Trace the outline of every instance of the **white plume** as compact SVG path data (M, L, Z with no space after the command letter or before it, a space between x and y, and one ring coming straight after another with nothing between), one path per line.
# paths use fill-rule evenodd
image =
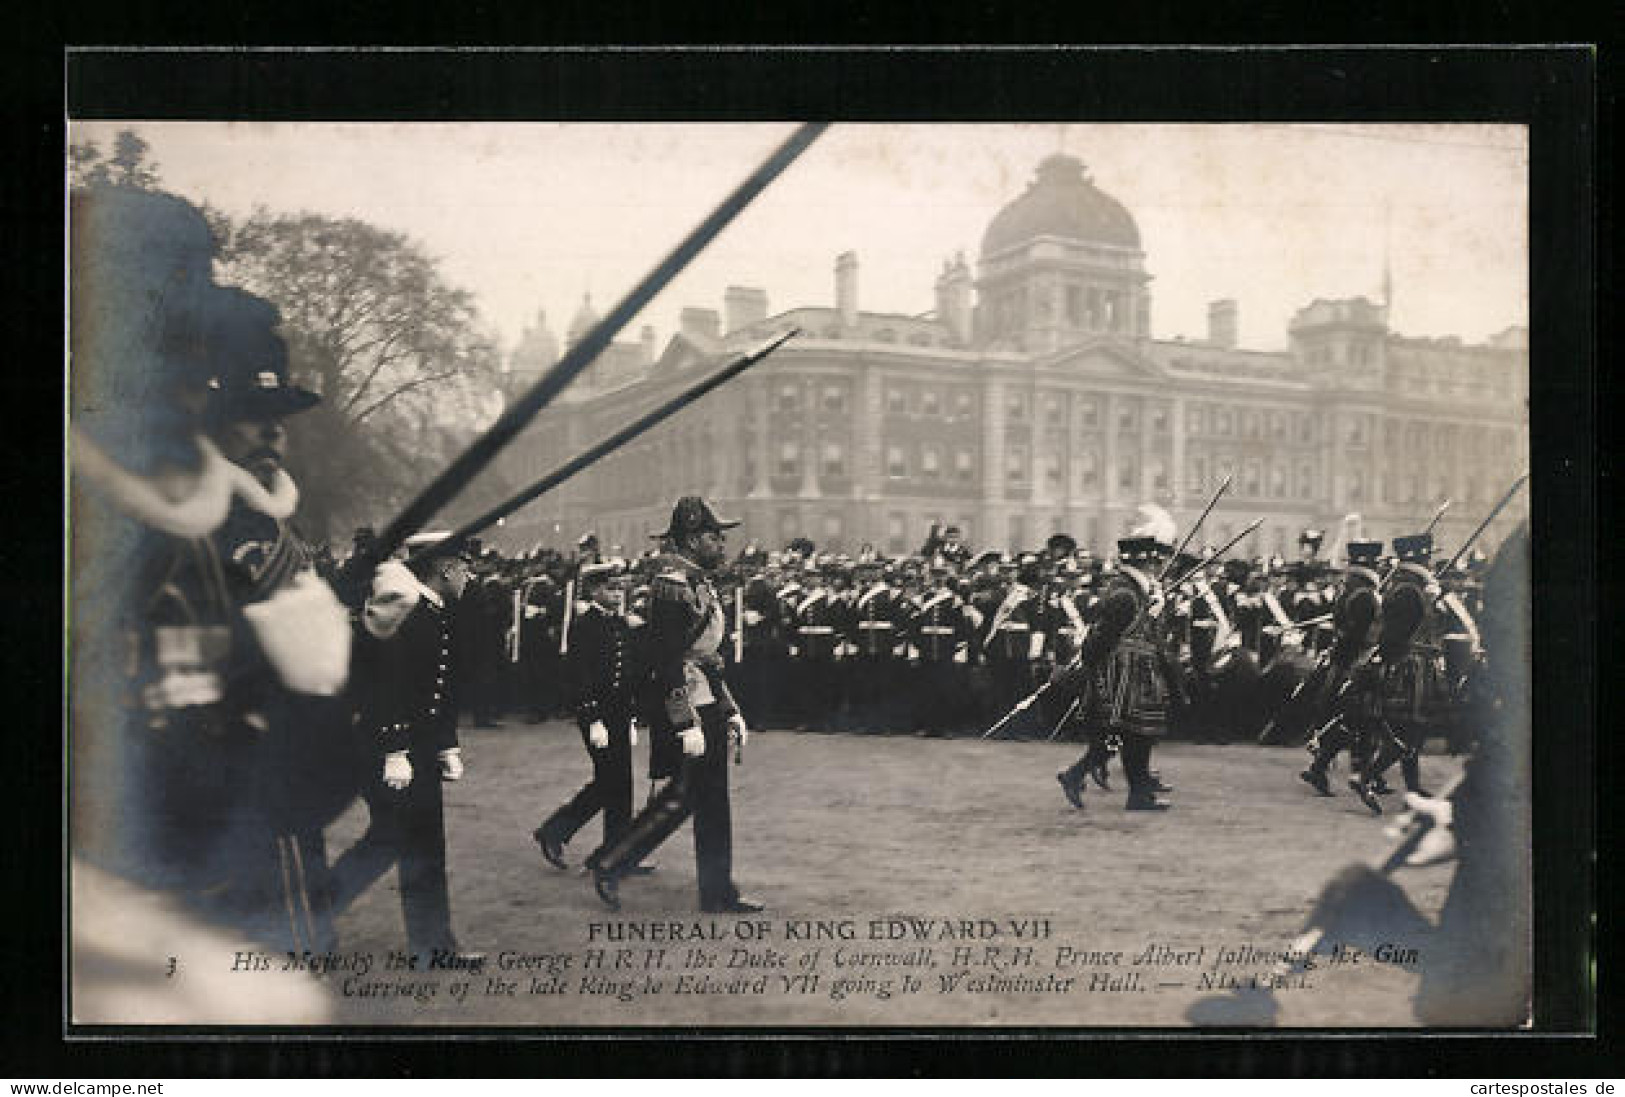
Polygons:
M1140 537L1151 537L1166 545L1174 546L1177 536L1177 524L1171 514L1162 506L1151 503L1143 503L1137 508L1142 520L1131 530L1131 536Z

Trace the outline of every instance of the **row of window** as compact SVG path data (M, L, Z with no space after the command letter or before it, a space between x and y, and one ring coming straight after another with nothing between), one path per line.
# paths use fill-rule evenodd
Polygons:
M1310 500L1316 496L1316 470L1313 462L1303 461L1297 464L1295 477L1292 468L1285 463L1254 458L1239 460L1228 456L1211 459L1202 456L1192 456L1187 459L1187 490L1194 494L1205 494L1215 490L1226 477L1231 477L1233 495L1239 498L1257 498Z
M1376 362L1377 350L1375 345L1363 342L1358 342L1341 346L1337 344L1326 344L1309 347L1304 353L1304 359L1309 365L1322 366L1336 365L1340 363L1355 366L1365 366Z
M1187 407L1186 430L1190 436L1237 437L1248 440L1313 444L1317 437L1315 420L1311 413L1276 409L1236 408L1222 404L1197 403Z
M1510 428L1494 428L1486 426L1384 418L1380 422L1380 436L1383 449L1389 451L1403 449L1417 455L1430 450L1441 458L1458 454L1472 458L1508 452L1516 445L1516 431ZM1376 435L1372 416L1355 414L1345 418L1341 428L1342 439L1349 445L1367 446Z

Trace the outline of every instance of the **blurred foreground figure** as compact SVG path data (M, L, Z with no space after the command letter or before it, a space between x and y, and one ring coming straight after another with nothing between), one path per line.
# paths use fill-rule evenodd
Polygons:
M455 609L469 581L468 556L434 549L445 534L422 534L407 543L414 551L407 564L389 563L379 569L362 616L365 635L358 641L356 687L360 711L359 736L368 760L363 792L372 816L367 832L333 866L334 907L341 911L392 867L397 867L407 946L431 967L474 966L481 962L475 953L463 953L452 930L447 875L442 782L462 779L463 765L456 727L457 699L452 666Z
M319 714L339 715L350 650L345 615L287 524L299 495L282 467L282 417L312 405L319 398L287 383L287 355L268 302L210 281L210 240L201 214L178 198L112 188L73 195L70 206L70 297L73 635L70 724L70 838L72 852L142 885L169 892L199 915L275 948L320 949L332 944L322 891L321 826L349 801L350 781L318 748L343 741L319 726Z

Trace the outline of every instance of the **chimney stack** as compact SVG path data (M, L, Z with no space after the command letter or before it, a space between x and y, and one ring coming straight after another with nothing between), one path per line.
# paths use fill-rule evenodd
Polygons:
M1235 349L1238 343L1239 311L1237 303L1234 299L1222 299L1211 302L1208 307L1208 343L1222 349Z
M767 296L764 289L756 287L731 286L726 289L724 297L724 310L727 333L731 334L765 320L767 315Z
M680 313L680 327L683 335L700 342L720 340L720 318L716 310L693 307L684 307Z
M849 329L856 327L858 316L858 260L855 251L846 251L837 258L835 267L836 283L836 303L842 326Z
M937 316L940 322L947 326L956 344L963 346L970 344L973 312L972 297L972 280L962 252L946 264L936 284Z
M657 356L657 339L655 330L652 325L643 325L640 334L641 362L645 368L653 365Z

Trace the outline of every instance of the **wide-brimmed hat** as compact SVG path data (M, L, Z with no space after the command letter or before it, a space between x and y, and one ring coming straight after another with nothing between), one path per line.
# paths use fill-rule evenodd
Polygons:
M700 496L683 496L675 503L667 529L649 536L654 539L669 539L677 543L696 534L711 531L719 532L740 525L739 520L720 519Z
M322 400L319 394L290 383L287 345L277 331L281 315L273 303L234 287L222 287L210 293L204 338L206 354L215 372L210 384L210 416L221 420L284 417L308 410Z

